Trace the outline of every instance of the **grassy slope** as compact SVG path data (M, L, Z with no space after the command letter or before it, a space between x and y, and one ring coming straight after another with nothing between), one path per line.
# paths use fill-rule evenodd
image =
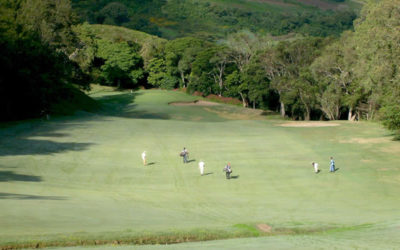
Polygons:
M154 43L161 43L166 40L143 32L121 27L109 25L103 25L95 24L90 26L93 31L98 37L112 41L120 40L121 39L127 41L133 41L142 44L151 41Z
M277 230L297 230L301 236L281 236L227 241L228 247L243 243L245 247L268 245L279 247L315 244L315 247L328 247L339 238L343 247L362 246L365 239L373 240L372 235L390 235L384 243L391 247L398 244L400 173L400 143L391 141L389 133L376 124L340 122L341 127L291 128L276 126L282 121L259 118L254 120L254 114L233 106L201 107L183 107L167 106L168 101L187 101L195 98L182 93L153 90L138 92L134 94L96 90L91 95L105 104L103 112L94 115L83 113L46 122L30 121L3 126L0 131L0 245L51 240L67 241L75 239L110 239L122 236L131 237L144 233L166 232L171 234L197 229L235 231L235 224L254 225L258 223L267 223ZM183 166L177 152L184 146L189 148L193 162ZM225 180L222 169L227 160L231 162L237 179ZM328 158L331 154L335 157L339 171L334 174L328 173ZM196 166L199 160L205 160L208 175L200 177ZM225 242L211 242L188 245L195 248L223 246ZM152 165L143 168L139 154L146 149ZM319 161L322 172L317 175L312 172L311 161ZM335 229L322 233L302 235L308 230L321 231Z

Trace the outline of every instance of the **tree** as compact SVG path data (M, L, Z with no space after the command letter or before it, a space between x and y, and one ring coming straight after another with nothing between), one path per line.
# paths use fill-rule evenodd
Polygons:
M353 37L354 44L356 44L355 51L359 59L354 68L354 72L360 83L367 93L369 93L367 102L368 106L367 114L370 119L374 117L377 110L383 106L390 105L387 101L387 97L389 94L398 94L397 87L398 89L400 70L400 6L397 0L384 0L378 2L372 1L363 8L360 17L355 23L355 29ZM388 107L386 111L391 110L395 110ZM400 98L398 95L395 99Z
M37 35L43 43L47 44L56 49L59 50L68 55L74 51L77 44L77 38L71 27L77 22L72 10L70 0L24 0L18 12L17 19L18 24L22 27L23 35L30 37Z
M175 77L180 78L182 87L187 87L188 78L192 70L192 66L195 60L197 55L205 48L210 45L201 40L196 38L188 37L184 38L179 38L171 41L166 44L165 49L165 54L166 66L170 75Z
M108 41L104 40L98 40L98 51L96 56L104 60L104 65L101 66L102 73L106 84L121 87L129 88L133 88L143 77L143 60L135 50L125 42L121 43L112 43Z
M154 58L149 61L147 68L149 75L147 79L148 83L152 84L151 85L165 89L171 89L175 88L178 82L177 79L168 74L165 62L166 61L161 58Z
M222 48L218 48L218 50L214 55L209 61L212 65L214 65L213 69L211 72L211 76L212 74L215 83L219 85L219 90L218 95L221 96L224 88L225 71L227 66L230 62L229 54L230 54L229 50L225 47L220 47Z
M270 46L270 41L269 37L262 37L255 34L249 31L245 30L228 36L226 43L230 50L229 58L237 67L238 71L234 72L232 76L229 77L230 81L230 87L229 92L235 89L241 97L244 108L248 106L248 93L247 95L248 89L246 89L247 83L241 81L245 79L246 71L249 67L248 66L251 62L256 53L266 47ZM237 74L241 75L239 78ZM237 86L232 85L236 84Z
M322 55L316 59L310 67L313 73L313 76L321 82L320 88L323 92L327 87L327 85L334 85L328 91L334 89L338 91L339 95L329 95L329 96L338 98L341 100L330 100L334 103L341 103L341 105L345 105L348 111L348 121L354 121L360 113L359 106L362 100L364 91L358 82L353 69L358 60L358 56L355 52L355 45L352 40L352 32L344 32L339 40L328 46L324 49ZM340 114L336 111L334 116L330 110L330 114L325 113L328 119L338 119ZM325 108L322 110L328 110L330 109Z
M121 24L129 21L129 18L128 9L123 3L117 2L112 2L108 4L99 12L99 16L97 17L100 23L111 25L121 25Z
M280 99L280 111L283 118L286 114L286 107L287 102L296 103L298 98L300 102L299 105L303 107L303 119L310 119L311 111L311 101L309 98L314 95L315 89L315 84L312 75L308 74L308 68L315 58L320 55L320 50L330 40L326 40L319 38L304 38L288 42L281 42L276 46L267 49L261 57L267 77L271 80L272 86L279 93ZM311 91L311 93L307 93L307 91Z

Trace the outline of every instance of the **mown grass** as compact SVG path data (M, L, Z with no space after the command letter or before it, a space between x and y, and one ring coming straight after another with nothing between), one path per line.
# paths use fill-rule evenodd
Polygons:
M275 248L298 248L298 244L315 248L328 248L339 241L340 248L365 247L369 243L377 248L395 248L398 242L400 174L400 143L392 140L393 135L377 123L339 121L337 127L281 127L284 121L235 106L223 105L203 107L191 106L171 106L167 104L176 101L193 101L199 98L176 91L142 90L133 93L95 87L90 94L103 108L95 113L80 112L70 116L53 118L49 121L33 120L6 124L0 130L0 247L20 247L69 246L103 244L160 244L193 241L210 241L173 246L179 248L241 249L246 248L260 249L265 245ZM178 155L183 146L189 149L191 162L184 165ZM229 161L232 165L234 178L226 181L222 168ZM339 170L334 173L328 173L330 156L334 156ZM271 233L257 232L257 224L269 224L272 228ZM205 175L200 177L197 165L201 159L206 162ZM143 166L139 154L147 150L149 166ZM311 166L312 160L320 163L321 172L315 175ZM211 241L236 237L242 238L237 240ZM158 250L161 246L142 247ZM386 240L380 244L378 236Z

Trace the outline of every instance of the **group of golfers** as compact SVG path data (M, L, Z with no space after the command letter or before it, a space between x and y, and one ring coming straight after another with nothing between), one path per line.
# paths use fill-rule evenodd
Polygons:
M183 163L188 163L188 157L189 153L187 149L184 147L182 151L180 152L179 156L183 157ZM226 174L226 179L230 179L232 171L231 164L228 162L226 166L223 169L223 170ZM334 172L336 171L335 167L335 163L333 157L330 157L330 172ZM199 165L200 174L203 176L204 175L204 171L205 163L202 161L200 161L198 165ZM319 173L320 171L318 167L319 166L317 162L312 162L312 164L315 173ZM143 164L146 165L146 151L144 151L141 156L143 161Z
M335 163L333 157L330 157L330 168L329 172L333 173L334 172L336 171L335 167ZM313 165L314 171L315 173L319 173L320 171L318 167L318 163L316 162L312 162L312 167Z
M188 163L188 157L189 153L187 149L184 147L182 151L180 152L179 156L183 157L183 163ZM226 178L229 179L231 178L232 169L230 163L228 162L226 166L223 169L223 170L226 174ZM198 165L199 165L200 174L203 176L204 175L204 171L205 163L202 161L200 161ZM144 151L141 155L141 157L143 161L143 165L147 165L146 158L146 151Z

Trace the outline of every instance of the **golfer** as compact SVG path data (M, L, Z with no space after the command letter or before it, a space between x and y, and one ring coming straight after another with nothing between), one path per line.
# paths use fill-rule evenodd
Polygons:
M181 155L183 158L183 163L187 163L188 161L188 154L189 154L188 150L184 147L181 153Z
M335 163L333 157L330 157L330 172L335 172Z
M230 179L230 175L232 172L231 166L229 162L228 163L223 170L224 171L226 172L226 179Z
M318 163L314 162L312 162L312 166L314 167L314 172L317 173L319 172L318 165Z
M199 165L200 174L203 176L204 172L204 168L205 164L202 160L201 162L200 160Z
M144 167L146 164L146 151L144 151L141 155L143 162Z

